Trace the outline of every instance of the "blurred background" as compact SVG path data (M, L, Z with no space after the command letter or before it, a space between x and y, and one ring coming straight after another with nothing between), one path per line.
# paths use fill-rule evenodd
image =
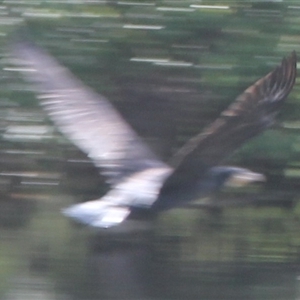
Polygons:
M173 210L159 217L151 231L146 231L137 223L129 233L122 230L92 231L74 224L60 215L60 209L70 204L101 196L108 188L88 159L59 133L39 106L34 94L34 88L22 79L9 52L9 43L14 32L21 27L26 27L37 44L46 49L86 84L109 99L138 133L144 138L159 156L166 160L187 140L216 118L244 89L278 65L283 57L295 49L300 56L300 2L279 0L269 1L160 0L155 1L39 0L0 0L0 273L0 299L163 299L300 299L300 293L300 101L299 83L295 86L282 110L277 125L243 147L227 162L266 174L267 184L234 190L228 189L210 199L203 199L189 207ZM218 199L218 208L209 204Z

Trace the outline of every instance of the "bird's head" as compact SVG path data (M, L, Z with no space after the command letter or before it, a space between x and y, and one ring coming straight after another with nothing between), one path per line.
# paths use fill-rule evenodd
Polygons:
M219 190L224 187L242 187L248 184L258 182L263 182L267 180L264 175L259 173L253 172L249 170L244 168L235 167L221 166L218 167L214 167L210 169L209 173L209 177L212 177L215 184L215 189Z

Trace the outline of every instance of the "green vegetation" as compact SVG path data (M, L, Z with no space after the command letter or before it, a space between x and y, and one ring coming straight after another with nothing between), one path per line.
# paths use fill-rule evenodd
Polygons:
M71 146L54 133L51 142L43 140L24 146L24 141L10 141L3 138L8 125L26 126L35 122L31 117L17 119L10 117L16 112L23 114L38 110L38 106L33 94L17 73L4 70L12 65L7 52L7 43L13 31L18 27L24 27L25 21L34 40L53 54L87 84L110 99L138 132L146 139L155 140L164 158L177 149L188 139L216 117L243 89L268 72L293 50L300 50L299 35L300 8L293 8L295 2L283 1L266 2L256 1L203 1L197 6L191 1L152 1L137 1L138 5L132 5L130 1L118 1L121 3L74 4L40 1L39 5L1 1L6 8L11 26L0 22L0 41L1 73L0 103L3 108L1 123L1 149L30 150L38 148L44 151L45 158L66 160L64 149L67 153ZM219 220L205 211L197 210L191 213L183 211L168 214L159 224L161 236L178 236L179 259L204 261L209 260L231 261L238 259L249 261L298 261L300 241L298 231L299 205L288 211L281 208L247 208L243 207L226 209ZM245 145L230 161L265 173L270 181L252 196L255 197L263 190L272 191L281 190L293 192L297 203L299 198L300 162L299 132L300 104L299 88L297 83L282 111L280 125ZM70 232L67 223L61 219L54 224L49 216L40 213L31 221L29 233L37 228L40 232L36 237L46 236L53 257L67 257L63 244ZM48 171L49 164L38 163L34 166L40 171ZM55 147L48 147L53 142L65 147L60 151L55 151ZM65 174L65 169L51 166L54 170ZM39 124L49 124L45 117ZM252 189L244 191L245 195L252 194ZM14 103L17 108L13 108L6 103Z

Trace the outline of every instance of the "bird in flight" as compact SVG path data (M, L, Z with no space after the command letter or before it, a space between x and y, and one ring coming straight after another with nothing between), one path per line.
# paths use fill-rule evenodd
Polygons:
M109 101L104 97L95 93L56 61L52 56L31 42L25 41L14 42L13 54L21 63L31 67L29 72L24 71L25 78L33 82L41 105L54 123L63 134L89 157L110 185L110 190L101 198L74 205L63 210L65 215L77 221L92 227L105 228L120 224L135 210L148 210L155 213L184 205L188 202L209 195L219 190L232 179L245 183L262 180L264 176L243 168L222 165L225 159L234 153L240 146L272 125L283 103L295 83L297 58L295 51L271 72L246 89L217 119L202 132L188 141L167 163L159 159L126 122Z

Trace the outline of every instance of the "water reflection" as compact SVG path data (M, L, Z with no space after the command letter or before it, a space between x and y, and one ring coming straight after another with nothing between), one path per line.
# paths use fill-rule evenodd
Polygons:
M193 299L197 298L214 299L296 299L299 285L298 276L299 247L296 242L298 238L297 225L291 223L293 213L287 212L285 216L278 215L275 209L256 209L257 218L252 220L253 212L242 209L232 214L226 213L221 219L208 212L191 210L174 212L160 219L155 227L132 233L103 231L89 232L83 227L70 223L57 213L60 207L77 200L58 193L27 200L27 210L21 210L27 217L27 222L11 228L11 224L0 222L1 247L0 251L3 261L0 276L5 279L0 290L4 299L32 299L38 297L50 299L119 299L125 296L129 299ZM269 254L276 249L278 262ZM28 209L34 204L34 210L28 216ZM22 215L18 210L15 214L19 219ZM14 215L10 210L9 217ZM283 249L278 248L281 242Z

